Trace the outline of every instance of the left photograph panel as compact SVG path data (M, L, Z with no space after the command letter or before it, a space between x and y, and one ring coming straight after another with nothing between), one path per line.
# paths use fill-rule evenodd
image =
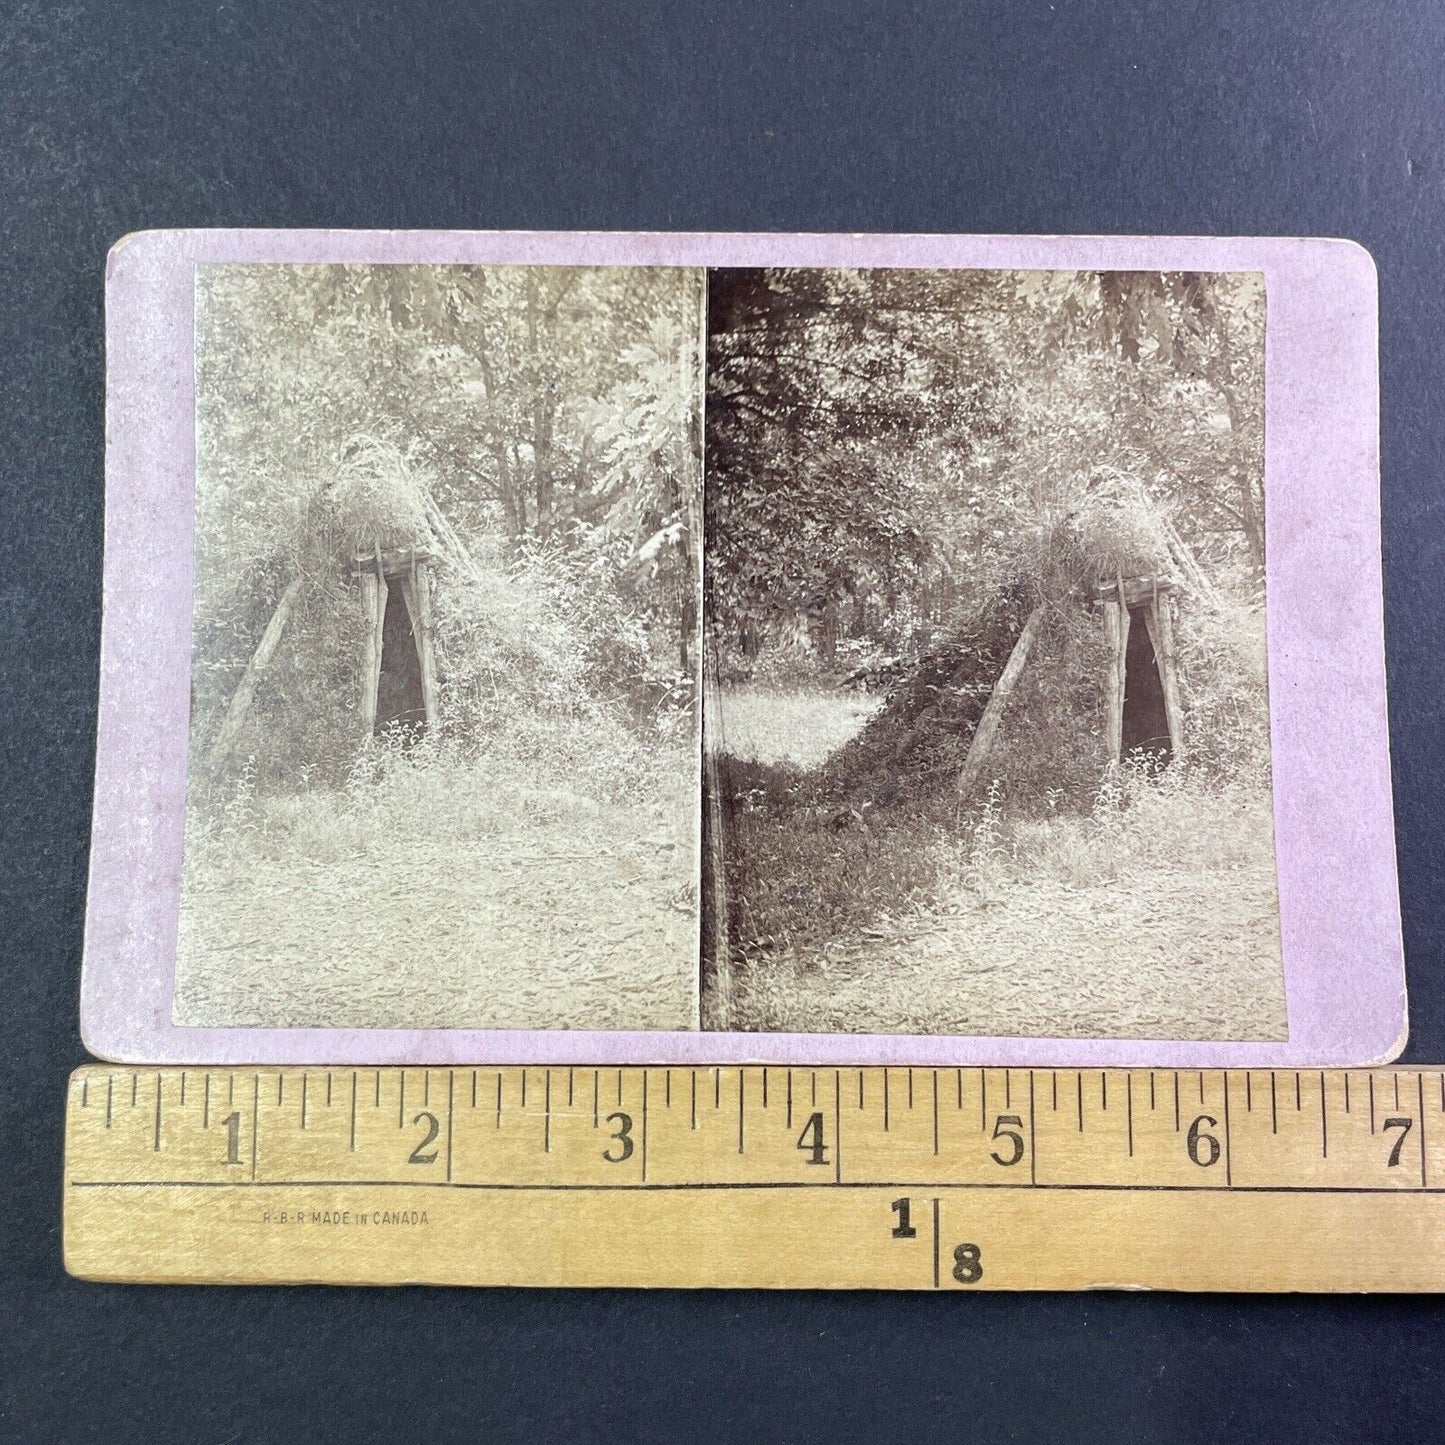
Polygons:
M688 1030L698 1028L700 498L705 284L701 270L673 267L201 264L195 286L195 513L189 761L173 1023L204 1027Z

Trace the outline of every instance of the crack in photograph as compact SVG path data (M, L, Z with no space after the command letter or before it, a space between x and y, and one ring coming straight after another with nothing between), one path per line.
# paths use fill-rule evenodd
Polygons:
M704 280L696 268L213 263L196 270L196 460L191 715L185 845L173 1013L178 1025L695 1030L698 1017L700 515Z
M1265 288L1260 274L798 269L710 271L706 383L703 1027L713 1030L1276 1041L1288 1038L1276 875L1266 663L1264 461Z

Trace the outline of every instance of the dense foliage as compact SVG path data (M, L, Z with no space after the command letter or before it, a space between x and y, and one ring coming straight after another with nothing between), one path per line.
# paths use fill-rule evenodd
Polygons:
M1038 580L1068 555L1074 568L1108 573L1161 543L1160 529L1173 528L1210 571L1257 589L1263 564L1263 310L1259 276L1144 273L717 271L710 276L707 490L709 608L724 672L766 671L768 650L830 666L843 638L856 654L924 650L1016 580Z
M436 614L444 719L455 734L515 721L523 712L606 710L636 722L690 707L695 686L696 580L699 563L701 285L695 272L642 268L231 265L201 268L197 290L196 740L205 747L287 582L302 579L295 617L264 681L239 759L254 758L263 777L342 771L355 751L362 618L348 559L374 547L425 547L439 557Z

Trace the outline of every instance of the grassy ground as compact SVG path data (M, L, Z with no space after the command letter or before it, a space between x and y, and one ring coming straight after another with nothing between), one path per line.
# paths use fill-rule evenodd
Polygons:
M688 747L663 749L629 772L632 787L583 759L571 769L539 740L535 756L383 758L375 776L358 775L350 787L263 800L233 797L224 816L188 829L174 1013L179 1024L292 1026L683 1029L696 1027L695 753Z
M799 736L774 768L740 768L730 841L732 1028L761 1031L958 1033L1033 1036L1277 1039L1286 1036L1270 795L1264 780L1225 786L1179 769L1152 780L1125 775L1103 789L1089 812L1012 820L995 796L966 812L958 811L945 780L931 797L898 801L881 784L843 817L811 796L806 771L785 766L815 757L837 734L820 728L821 736ZM809 711L804 701L792 698L780 712L790 728Z

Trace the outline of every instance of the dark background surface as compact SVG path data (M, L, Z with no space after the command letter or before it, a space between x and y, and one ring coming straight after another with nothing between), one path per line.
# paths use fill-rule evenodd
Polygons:
M1313 1441L1430 1439L1438 1428L1442 1312L1433 1301L1087 1295L1052 1298L102 1288L64 1279L59 1254L61 1107L65 1073L83 1060L76 1019L95 706L102 530L102 259L110 242L136 227L219 225L1323 234L1363 241L1381 268L1385 576L1399 839L1412 1010L1411 1059L1445 1061L1440 701L1445 674L1440 458L1445 431L1440 253L1445 230L1445 8L1433 3L960 0L861 5L334 4L0 3L0 631L2 1106L0 1117L0 1439L27 1441L863 1439Z

